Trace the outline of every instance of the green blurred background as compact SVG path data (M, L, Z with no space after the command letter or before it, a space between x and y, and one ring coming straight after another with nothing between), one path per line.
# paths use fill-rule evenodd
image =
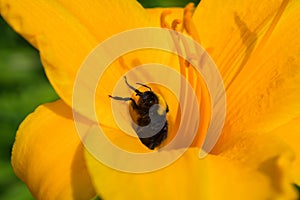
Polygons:
M10 28L2 18L0 18L0 138L0 195L0 199L8 199L21 200L33 199L24 184L15 176L10 163L11 149L13 144L16 131L21 121L39 105L45 102L53 101L58 98L51 86L48 82L46 78L39 60L38 52L34 49Z
M25 184L16 177L11 166L10 161L11 152L16 132L19 125L26 116L33 111L38 105L58 99L58 97L45 76L39 57L38 51L32 47L20 36L14 32L0 16L0 200L12 199L15 200L28 200L33 199ZM183 7L189 2L200 2L197 0L190 1L186 0L139 0L144 7Z

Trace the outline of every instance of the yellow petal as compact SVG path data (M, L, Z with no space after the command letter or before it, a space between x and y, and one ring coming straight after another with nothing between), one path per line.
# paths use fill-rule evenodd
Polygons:
M70 106L72 102L72 92L75 77L80 66L86 57L95 46L102 41L115 34L128 29L145 26L147 19L147 15L144 9L135 1L108 1L104 0L98 1L72 1L72 3L65 1L14 1L0 0L0 10L1 14L14 29L23 36L34 46L39 49L41 55L41 59L46 71L47 75L59 96Z
M24 181L35 198L40 199L88 199L94 196L95 194L89 175L86 168L83 150L83 146L76 132L72 118L72 110L65 104L61 101L56 102L43 105L37 108L35 112L29 115L24 121L19 128L13 149L12 158L12 164L15 172L20 179ZM87 128L88 124L81 124Z
M205 47L212 47L211 54L218 66L224 78L225 84L227 91L227 113L225 127L219 144L221 144L230 137L231 133L243 133L243 130L251 130L267 132L291 120L300 114L300 92L300 73L299 69L300 35L299 17L300 5L299 1L239 1L239 3L227 2L221 5L217 2L202 1L195 14L194 19L198 26L202 42Z
M277 127L288 122L294 118L300 115L300 84L300 56L300 27L299 23L300 17L298 14L300 10L300 5L299 1L293 1L287 7L276 26L266 41L249 60L241 72L237 75L232 84L227 90L228 104L227 124L226 133L235 132L241 130L251 130L270 131Z
M99 195L105 199L190 199L221 200L228 199L232 200L247 199L251 200L256 199L275 199L279 197L274 191L272 187L272 180L259 171L252 169L245 165L225 159L219 156L209 155L204 159L199 160L198 155L199 149L195 148L191 148L180 158L174 163L160 170L154 172L139 174L121 172L106 166L97 160L90 154L86 152L87 165L93 180L96 189ZM294 191L290 191L282 196L287 199L295 197ZM175 152L160 152L163 154L170 155ZM271 167L275 167L276 163L271 163Z
M203 0L197 7L193 16L193 20L197 27L201 43L205 48L209 49L210 53L220 70L225 82L225 86L227 87L245 64L248 60L263 36L266 32L272 20L279 20L275 18L276 14L280 14L286 5L287 0L274 0L252 1L242 0L237 2L233 0L225 1L227 2Z
M229 159L233 162L237 162L241 163L254 170L256 170L268 177L270 186L272 187L272 193L281 197L283 197L286 195L296 195L293 190L292 186L294 179L291 169L293 164L294 159L294 155L290 148L278 137L273 132L265 133L244 132L242 133L233 133L234 136L227 140L225 144L222 144L223 149L219 149L220 152L214 152L221 156Z

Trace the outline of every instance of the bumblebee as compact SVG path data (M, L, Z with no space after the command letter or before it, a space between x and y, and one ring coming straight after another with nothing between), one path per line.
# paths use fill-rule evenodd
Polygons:
M168 123L166 117L166 115L169 111L168 105L162 96L153 92L149 86L137 82L137 84L147 88L149 91L142 92L132 86L127 82L127 78L124 77L125 82L128 87L134 91L138 97L137 103L132 97L123 97L113 96L109 95L109 97L115 100L130 101L129 110L130 116L137 126L138 127L134 127L134 128L141 142L147 147L152 150L161 145L162 142L167 138L168 132Z

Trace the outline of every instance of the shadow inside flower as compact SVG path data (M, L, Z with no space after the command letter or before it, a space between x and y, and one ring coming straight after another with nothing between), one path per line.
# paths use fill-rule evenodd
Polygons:
M82 190L82 188L86 188L86 185L83 185L88 182L91 183L92 181L89 174L88 175L87 167L85 162L82 162L85 160L84 155L84 147L82 143L79 143L76 150L73 160L71 168L71 183L73 190L73 195L74 199L81 199L87 195L85 195L81 194ZM95 193L94 188L90 186L89 191L86 191L87 194L91 194L92 197Z
M283 179L284 175L283 174L283 170L278 165L279 161L279 156L274 156L276 157L270 158L259 165L258 170L264 174L265 175L269 177L271 181L270 180L271 185L274 189L274 191L282 192L285 190L281 187L284 187L280 184L284 181L280 180ZM275 174L276 176L273 175Z
M73 199L85 199L89 196L91 198L96 195L90 176L88 172L85 160L84 151L84 146L80 139L80 137L76 131L72 112L70 108L63 101L59 100L55 104L51 103L47 104L46 107L59 118L64 120L69 121L66 125L69 129L64 129L62 126L62 131L60 132L60 136L55 138L57 139L52 142L60 149L59 152L60 157L57 159L61 161L59 161L54 168L62 168L62 174L67 177L62 177L62 183L65 182L70 181L70 183L65 183L71 185L71 193ZM94 123L90 121L83 116L79 118L80 123L84 124L87 129ZM72 156L69 161L69 156ZM61 159L66 157L66 160ZM64 147L60 145L65 144Z
M256 45L257 41L257 34L253 31L251 31L247 25L240 17L236 12L234 15L234 19L236 24L239 29L240 33L240 37L243 43L246 47L246 48L243 59L240 65L237 69L236 76L240 73L245 65L249 59ZM234 79L233 79L227 84L227 88L225 89L229 88L232 83Z

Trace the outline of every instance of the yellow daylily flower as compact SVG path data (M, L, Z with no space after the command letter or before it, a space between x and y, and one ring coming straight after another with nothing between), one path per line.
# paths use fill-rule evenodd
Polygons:
M48 77L61 100L40 106L23 121L18 131L12 154L12 164L16 173L27 185L34 197L38 199L89 199L98 194L104 199L282 199L296 199L298 195L291 184L300 184L300 149L297 141L299 137L300 105L300 36L300 2L296 0L215 1L202 0L193 13L191 4L184 8L165 9L145 9L135 1L110 0L92 1L34 1L0 0L0 12L4 19L19 33L40 51L41 59ZM202 160L198 158L199 147L203 141L210 117L209 103L207 91L201 80L196 79L191 67L185 75L201 100L200 105L203 116L198 133L192 146L174 163L157 171L141 174L136 174L121 172L106 166L93 157L83 146L78 136L72 113L72 98L75 79L82 62L85 58L98 44L111 36L126 30L152 26L171 28L182 31L199 42L206 48L217 65L224 80L227 98L227 115L222 134L212 152ZM105 89L110 91L121 75L135 66L153 61L168 65L181 72L183 65L171 56L163 52L149 50L125 55L123 59L116 61L107 73L107 79L102 79L103 83L109 83ZM105 126L110 138L121 146L131 148L138 151L146 151L137 138L133 139L122 135L122 131L117 129L110 115L105 115L111 100L98 88L96 100L97 115ZM79 121L81 127L87 134L94 131L96 123L83 113ZM172 109L173 126L176 126L176 102L166 94L166 100ZM174 19L173 24L168 26L168 19ZM164 153L172 154L175 150Z

